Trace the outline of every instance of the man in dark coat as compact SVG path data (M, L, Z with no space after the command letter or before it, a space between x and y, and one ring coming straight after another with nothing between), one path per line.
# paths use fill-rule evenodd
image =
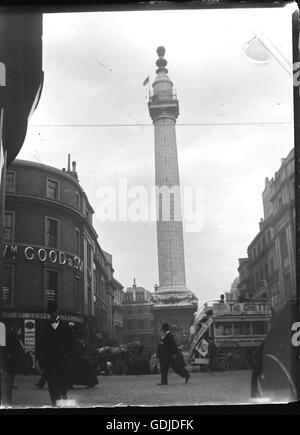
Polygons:
M41 334L37 347L37 357L45 369L51 401L53 406L57 406L59 401L67 399L68 379L70 361L70 357L74 347L74 337L68 324L62 324L59 318L58 311L58 306L56 302L52 301L48 305L48 311L50 315L50 320L45 327Z
M260 395L258 386L261 379L263 367L264 347L264 343L262 343L256 350L254 353L253 358L253 367L251 377L251 398L258 398Z
M190 376L187 370L186 371L184 360L182 355L178 348L174 337L170 331L169 325L165 322L162 326L163 335L161 338L161 344L158 346L157 353L160 363L161 381L158 385L168 385L168 373L170 366L173 370L173 371L185 379L185 383L187 383Z
M208 357L209 359L208 368L211 373L213 373L215 369L215 359L217 351L217 348L212 337L208 337Z

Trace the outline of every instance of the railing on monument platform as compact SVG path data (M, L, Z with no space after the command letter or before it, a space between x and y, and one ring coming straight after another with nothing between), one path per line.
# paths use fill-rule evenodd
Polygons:
M177 94L174 90L172 91L160 91L159 93L155 93L152 91L149 92L149 102L156 104L154 103L160 104L158 103L172 102L176 101L177 103Z
M190 293L186 294L179 294L157 295L153 295L151 299L152 308L157 309L169 308L173 307L193 308L197 307L198 303L198 300L193 294Z

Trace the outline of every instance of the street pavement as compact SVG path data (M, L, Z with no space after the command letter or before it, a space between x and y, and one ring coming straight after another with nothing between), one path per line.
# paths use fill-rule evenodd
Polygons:
M241 404L250 402L250 384L251 372L247 370L235 371L208 373L192 373L188 384L184 384L184 380L172 372L169 376L169 386L158 386L160 375L122 376L98 376L99 383L93 390L78 386L69 392L70 405L83 407L104 406L109 407L127 405L135 406L139 405L150 406L165 406L211 404ZM48 389L41 390L35 386L39 378L38 376L28 375L30 376L16 376L15 383L17 388L13 390L13 407L21 408L28 407L34 408L51 406Z

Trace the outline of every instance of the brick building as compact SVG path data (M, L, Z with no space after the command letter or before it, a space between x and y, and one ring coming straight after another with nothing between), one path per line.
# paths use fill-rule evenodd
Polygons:
M112 315L112 303L115 289L111 256L102 250L97 240L98 236L93 226L93 210L85 193L78 181L75 162L65 170L61 170L48 166L26 161L17 160L7 169L6 204L4 231L4 282L1 294L3 305L3 317L6 322L16 326L22 331L26 343L26 333L25 322L30 319L37 336L41 326L47 317L46 308L49 300L57 300L61 311L61 319L72 323L79 335L83 336L90 347L100 344L104 335L113 338ZM34 347L34 339L29 346Z

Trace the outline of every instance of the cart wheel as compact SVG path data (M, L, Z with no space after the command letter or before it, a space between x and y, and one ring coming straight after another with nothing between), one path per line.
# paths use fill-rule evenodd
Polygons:
M237 370L241 368L244 363L245 357L243 349L238 345L233 344L229 344L226 346L222 346L218 348L216 355L216 363L219 369L224 370Z

